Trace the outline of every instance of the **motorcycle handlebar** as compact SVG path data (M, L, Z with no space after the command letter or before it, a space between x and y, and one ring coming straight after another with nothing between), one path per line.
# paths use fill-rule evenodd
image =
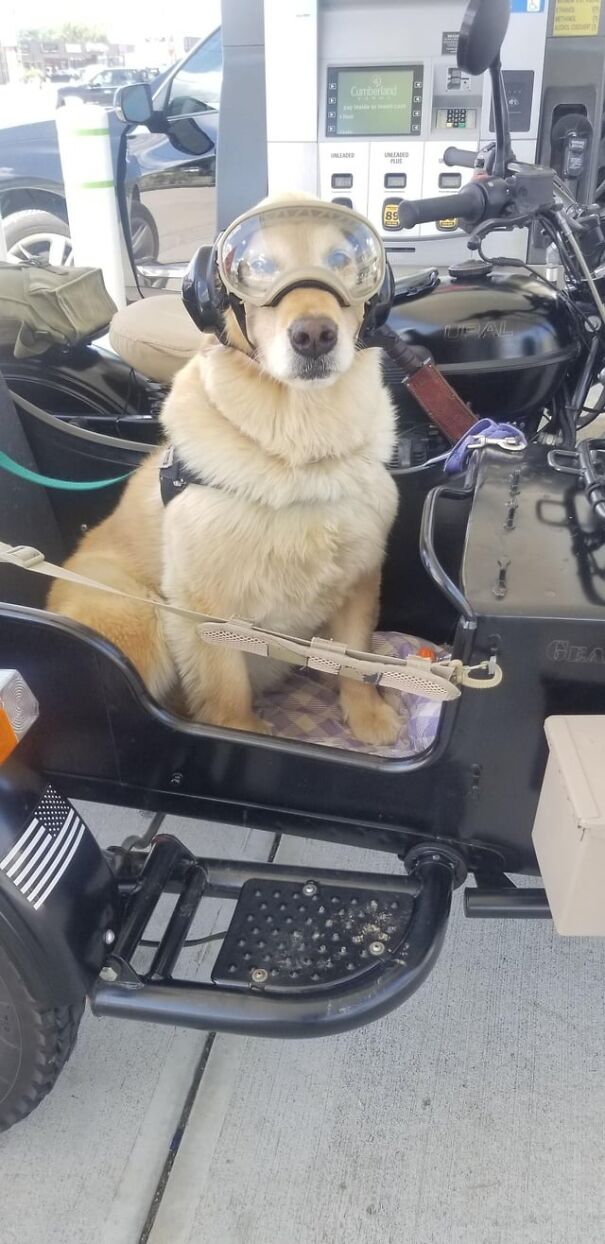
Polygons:
M469 151L452 146L447 148L443 154L443 161L447 167L453 167L457 166L471 169L475 167L475 163L478 153L474 151Z
M470 183L456 194L439 196L413 201L404 201L399 206L399 219L404 228L411 228L422 223L429 223L440 220L460 218L471 223L478 222L484 217L487 199L480 182Z

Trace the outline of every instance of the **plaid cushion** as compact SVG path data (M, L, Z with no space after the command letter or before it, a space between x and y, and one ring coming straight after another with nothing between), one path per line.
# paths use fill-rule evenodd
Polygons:
M276 736L359 752L368 752L393 758L401 758L425 751L436 737L442 705L437 702L391 690L381 692L401 714L401 728L398 738L392 745L371 749L354 737L343 721L339 704L337 678L306 669L293 673L278 689L264 694L255 705L259 715L270 724ZM438 657L449 655L447 650L417 638L392 632L375 633L372 651L386 656L405 657L428 646Z

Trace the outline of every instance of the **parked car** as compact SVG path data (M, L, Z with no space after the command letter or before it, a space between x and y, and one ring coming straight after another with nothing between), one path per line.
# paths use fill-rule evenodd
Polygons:
M54 70L46 72L46 81L52 84L61 83L71 83L80 79L80 71L76 69L71 70L65 69L63 70Z
M170 117L192 116L200 132L199 155L193 155L175 143L170 133L152 133L139 126L129 135L126 157L126 180L134 254L139 262L147 259L165 262L188 261L198 245L213 240L215 225L216 146L222 65L221 30L217 30L194 47L178 64L163 73L151 85L152 95ZM70 261L71 247L55 121L49 120L0 130L0 207L9 257L17 261L29 258L61 264ZM117 149L121 128L117 121L109 127Z
M57 94L57 107L64 106L68 100L78 99L85 102L104 103L113 103L116 90L125 85L141 82L152 82L159 72L157 68L149 68L135 69L125 67L97 68L86 80L59 87Z

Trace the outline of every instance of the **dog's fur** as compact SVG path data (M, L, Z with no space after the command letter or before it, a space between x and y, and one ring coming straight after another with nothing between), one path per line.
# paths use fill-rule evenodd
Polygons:
M227 316L228 337L235 349L216 343L199 354L177 374L161 415L167 437L189 470L201 472L210 485L191 484L165 508L159 492L159 467L163 451L154 451L131 479L114 513L84 538L68 565L70 569L131 593L152 597L162 594L167 601L208 614L245 618L270 629L309 638L320 633L353 648L367 650L377 618L381 567L387 536L396 512L397 490L384 464L390 459L394 437L394 411L382 382L378 351L354 348L362 311L341 307L331 292L301 287L288 292L274 308L247 308L247 331L256 348L254 357L231 312ZM107 637L131 659L153 696L165 703L179 686L189 714L198 721L253 731L266 730L253 708L254 693L284 677L289 666L202 643L193 623L154 609L57 580L50 593L49 608L84 623ZM344 716L357 737L374 746L394 740L399 727L397 715L373 687L343 677L340 694ZM338 342L316 374L301 374L301 361L290 347L288 328L301 316L327 316L338 326Z

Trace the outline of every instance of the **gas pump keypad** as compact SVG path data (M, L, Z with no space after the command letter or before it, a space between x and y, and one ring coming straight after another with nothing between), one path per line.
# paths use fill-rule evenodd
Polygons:
M448 108L446 111L446 128L466 128L467 122L467 108Z

